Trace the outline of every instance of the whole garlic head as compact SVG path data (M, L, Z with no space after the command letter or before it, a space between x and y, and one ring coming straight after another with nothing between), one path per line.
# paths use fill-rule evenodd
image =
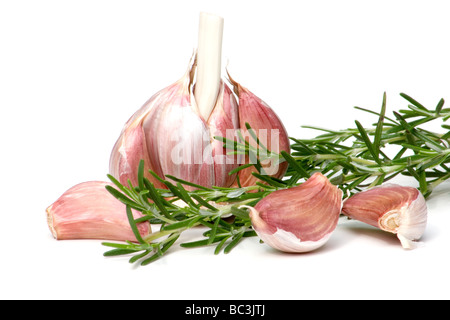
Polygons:
M193 92L195 88L194 80L196 61L194 57L184 76L178 81L155 94L128 120L113 148L110 159L110 173L124 185L129 179L135 186L137 182L137 172L140 160L144 160L146 177L159 188L166 188L163 184L147 172L151 170L162 178L169 175L207 187L215 186L226 187L232 186L236 180L236 174L229 175L230 171L247 162L241 155L228 153L234 149L234 141L239 141L238 129L243 131L245 136L245 122L255 129L257 136L260 131L266 133L270 144L265 146L277 152L283 151L290 152L289 140L285 129L275 112L246 89L240 89L239 103L230 88L221 79L217 100L208 118L204 118L197 105ZM256 179L246 170L239 171L241 186L253 185ZM279 178L283 176L287 169L287 163L277 164L269 175ZM229 146L214 137L224 137L232 141Z

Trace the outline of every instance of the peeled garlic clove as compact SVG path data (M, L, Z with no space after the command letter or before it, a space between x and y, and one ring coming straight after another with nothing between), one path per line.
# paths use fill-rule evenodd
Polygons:
M385 231L396 234L404 249L414 249L417 245L416 240L420 239L425 230L427 222L427 208L425 199L421 193L415 188L393 184L385 184L356 194L344 201L342 213L353 219L361 221Z
M276 191L264 198L253 208L249 207L253 227L260 238L270 246L281 251L290 252L306 252L314 250L322 246L328 241L338 222L341 210L342 196L342 191L330 183L328 179L320 173L316 173L304 183L295 187Z
M231 78L228 73L229 81L234 86L234 91L237 95L239 100L239 115L241 132L244 137L252 146L257 147L257 142L250 136L246 127L246 123L248 123L260 141L260 143L270 151L278 154L282 151L290 152L290 144L288 134L283 124L278 116L269 105L250 91ZM287 162L278 163L276 160L268 160L262 163L264 171L266 174L276 178L282 178L286 172L288 166ZM239 171L240 182L242 186L253 185L259 180L251 174L257 170L253 166ZM247 157L245 163L253 161Z
M105 187L112 184L106 182L96 181L91 181L78 184L65 192L51 205L46 209L48 225L54 237L58 240L81 239L96 239L126 241L136 241L135 235L131 229L126 213L126 206L110 194ZM137 225L139 232L143 237L151 233L151 228L149 222L142 222ZM133 214L136 219L142 216L139 212L132 210Z

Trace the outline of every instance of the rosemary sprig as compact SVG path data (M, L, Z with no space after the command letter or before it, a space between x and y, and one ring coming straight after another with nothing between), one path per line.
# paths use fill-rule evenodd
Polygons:
M130 262L146 265L164 256L184 232L198 226L203 226L206 230L200 240L181 243L180 247L189 248L205 246L215 246L214 253L229 253L243 238L255 236L247 211L239 208L243 205L254 206L257 202L273 191L297 185L319 170L344 191L344 197L390 180L400 174L413 177L418 181L420 190L426 197L441 183L450 178L450 125L445 123L450 117L450 109L444 109L444 99L440 100L435 109L428 109L405 93L400 95L409 102L408 109L394 111L392 118L386 115L386 94L384 94L380 113L356 106L357 109L377 115L377 122L370 127L364 127L359 121L355 121L355 127L342 130L333 130L307 126L323 133L312 139L300 139L292 138L291 153L283 152L276 154L261 145L247 123L247 128L258 143L254 146L242 139L243 142L229 141L221 136L215 138L234 148L229 154L242 154L252 159L252 163L243 165L229 173L234 174L247 167L254 166L258 172L253 173L260 181L254 186L242 187L238 182L239 188L205 187L170 176L162 179L151 171L152 176L164 184L167 189L157 189L144 174L144 165L141 160L138 175L138 186L123 185L112 176L108 176L116 187L107 186L108 191L120 201L124 203L131 228L138 242L114 243L106 242L102 244L113 249L105 252L104 256L131 255ZM265 175L261 162L267 160L289 163L287 174L282 180ZM160 226L159 230L145 237L139 234L137 224L143 220ZM437 133L424 129L422 125L441 118L444 133ZM142 212L144 217L137 219L133 218L132 209Z
M364 127L359 121L355 121L356 127L343 130L331 130L308 126L304 127L326 132L312 139L293 139L292 150L292 157L296 162L298 166L290 165L287 177L299 174L298 167L306 171L321 171L334 183L342 188L347 196L364 188L375 186L387 181L400 174L414 177L419 183L419 189L427 198L435 187L450 177L450 171L449 167L450 157L450 126L444 123L442 127L447 131L443 134L432 132L421 127L425 123L440 119L444 122L450 118L450 109L443 109L444 102L442 98L434 109L429 109L402 92L401 96L409 102L408 109L393 111L393 117L386 117L386 94L383 95L382 107L380 112L375 112L364 108L356 107L358 109L378 116L377 122L371 127Z
M254 205L262 198L277 188L270 185L258 186L251 186L240 188L230 188L216 187L208 188L185 181L172 176L166 176L167 180L163 180L154 173L149 171L154 177L165 184L168 189L157 189L144 174L144 164L141 160L138 175L138 186L125 186L112 176L108 175L109 179L114 183L115 187L107 186L107 190L120 201L126 205L129 222L138 242L116 243L106 242L102 244L113 249L104 253L105 256L114 256L128 254L133 254L129 261L132 263L140 261L141 265L146 265L156 260L164 255L176 241L182 233L197 226L204 226L207 230L203 233L204 239L196 241L181 243L181 247L188 248L211 245L215 245L215 255L221 252L228 253L240 242L241 238L255 236L247 211L239 208L243 205ZM154 232L145 237L140 236L137 226L138 222L147 221L160 227L159 231ZM143 213L143 218L133 219L132 208ZM187 190L186 185L195 188L192 192ZM225 219L231 216L230 220Z

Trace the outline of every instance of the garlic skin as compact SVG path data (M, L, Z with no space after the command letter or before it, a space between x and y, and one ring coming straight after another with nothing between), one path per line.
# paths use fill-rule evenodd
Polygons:
M342 191L330 183L328 179L321 173L315 173L305 182L298 186L273 192L258 202L254 208L249 206L252 225L261 240L270 246L284 252L308 252L317 249L326 243L337 226L342 206Z
M415 249L419 243L415 241L420 239L426 229L428 212L425 197L415 188L388 183L356 194L345 200L343 206L342 213L350 218L361 221L385 231L396 234L404 249Z
M110 194L106 189L106 185L114 186L110 183L99 181L89 181L78 184L65 192L51 205L46 209L48 225L55 239L59 240L82 239L93 239L127 241L137 241L135 236L129 224L126 212L126 206ZM152 232L149 222L142 222L137 225L140 234L144 237ZM136 211L132 210L135 220L143 215Z
M229 82L233 85L233 90L239 98L239 118L241 131L243 136L252 146L257 147L256 141L250 137L245 123L248 123L262 144L270 151L279 154L282 150L290 154L290 143L287 131L279 117L267 103L237 82L228 74ZM288 162L277 163L274 159L261 163L266 174L276 178L282 178L286 172L288 167ZM257 171L253 166L239 171L239 178L242 186L253 185L259 180L251 174ZM251 161L246 157L245 163Z

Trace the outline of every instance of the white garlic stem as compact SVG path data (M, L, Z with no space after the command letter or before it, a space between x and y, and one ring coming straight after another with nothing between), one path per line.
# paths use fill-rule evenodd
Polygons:
M224 21L222 17L207 13L202 12L200 15L198 40L197 59L197 71L194 95L199 111L203 119L207 121L211 113L215 106L220 87L221 75L221 56L222 48L223 26Z

